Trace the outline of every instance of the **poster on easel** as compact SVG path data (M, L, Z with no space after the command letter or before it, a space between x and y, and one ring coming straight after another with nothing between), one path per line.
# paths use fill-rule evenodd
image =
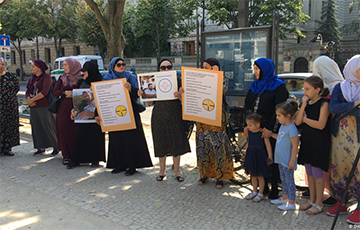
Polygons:
M184 90L184 94L182 95L183 117L184 120L189 120L199 122L216 126L221 126L222 106L223 82L223 71L218 71L195 68L186 67L182 67L182 83Z
M94 96L97 107L98 114L101 120L101 128L103 132L121 131L125 130L136 129L136 127L130 96L128 90L124 86L126 79L116 79L118 80L113 80L97 82L92 82L92 88L94 92Z

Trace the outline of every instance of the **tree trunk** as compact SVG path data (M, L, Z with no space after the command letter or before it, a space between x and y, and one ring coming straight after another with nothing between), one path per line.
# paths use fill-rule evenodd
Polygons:
M57 39L58 38L54 37L54 42L56 54L56 58L60 56L60 49L58 47L57 43Z
M126 42L122 32L122 20L125 2L125 0L116 0L108 1L108 10L109 20L108 25L104 17L101 13L99 9L97 4L92 0L84 0L89 6L95 14L99 22L104 34L107 43L108 55L110 61L113 58L118 56L122 57Z
M18 45L19 46L15 47L18 51L20 62L21 79L23 82L25 79L25 75L23 65L22 49L21 48L21 41L22 40L18 39Z
M36 51L37 49L36 53L37 51L36 56L37 58L35 59L39 60L40 59L39 56L39 49L38 36L36 36Z
M160 36L161 30L160 32L160 27L158 24L157 26L156 38L157 42L157 64L159 64L161 60L161 45Z

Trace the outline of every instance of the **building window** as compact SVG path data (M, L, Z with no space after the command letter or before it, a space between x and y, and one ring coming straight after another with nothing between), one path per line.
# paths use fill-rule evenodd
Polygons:
M16 52L15 51L11 51L11 62L12 64L16 64Z
M80 55L80 46L76 46L75 49L75 55Z
M45 59L46 63L51 63L51 57L50 48L45 48Z
M24 49L22 52L22 55L23 63L27 63L26 60L26 54Z
M64 57L65 57L65 49L63 46L60 51L60 55Z

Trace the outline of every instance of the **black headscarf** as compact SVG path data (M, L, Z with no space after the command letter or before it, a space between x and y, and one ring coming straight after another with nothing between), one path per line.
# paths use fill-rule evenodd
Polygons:
M87 84L91 84L91 82L102 81L102 76L99 71L97 63L94 61L88 61L84 63L83 68L79 71L83 72L87 71L88 72L88 76L85 81Z

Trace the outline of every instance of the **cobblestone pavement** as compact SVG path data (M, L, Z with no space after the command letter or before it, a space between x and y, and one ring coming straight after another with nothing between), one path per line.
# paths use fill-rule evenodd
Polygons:
M333 218L326 216L325 211L313 217L297 210L285 212L279 210L266 199L256 204L243 198L250 192L249 187L236 186L227 180L223 189L215 189L215 181L210 180L207 184L201 186L197 185L199 173L196 164L194 133L191 140L192 152L181 157L181 168L185 181L181 183L177 181L171 168L172 160L168 157L167 166L167 175L164 181L158 183L155 179L159 171L158 159L154 157L149 122L149 110L142 114L144 128L152 158L154 167L141 169L134 176L126 176L122 173L114 175L109 172L112 170L101 167L95 169L88 166L81 166L68 171L61 163L61 156L51 157L50 155L34 156L31 136L26 133L28 129L26 125L21 127L21 145L12 149L17 154L13 157L0 156L0 195L0 229L135 229L330 229ZM335 229L348 229L349 225L345 221L350 214L340 216ZM305 203L298 190L296 203ZM25 222L31 217L39 217L34 222ZM47 213L46 218L41 218L40 213ZM25 206L29 207L27 213L22 212ZM13 197L19 197L18 201ZM47 153L51 152L50 148Z

